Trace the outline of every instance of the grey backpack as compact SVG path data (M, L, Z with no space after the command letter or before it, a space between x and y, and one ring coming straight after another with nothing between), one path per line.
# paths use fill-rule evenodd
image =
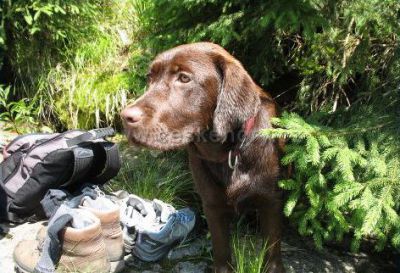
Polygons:
M40 202L49 189L64 189L72 192L85 183L90 183L100 185L105 183L116 175L120 168L120 159L117 144L107 141L105 137L113 135L115 131L111 128L103 128L89 131L73 130L62 133L48 134L30 134L17 137L3 149L4 160L0 165L0 219L18 222L25 220L34 214L41 215L42 211Z

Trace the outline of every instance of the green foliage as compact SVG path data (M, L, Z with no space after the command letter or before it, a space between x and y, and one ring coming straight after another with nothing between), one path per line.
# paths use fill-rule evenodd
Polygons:
M90 128L111 125L118 127L120 123L119 112L131 98L143 92L147 65L150 59L143 50L132 42L137 38L134 31L136 26L135 1L105 1L96 0L80 2L72 1L61 3L42 1L18 1L2 5L9 12L4 12L4 22L9 25L6 43L6 54L11 60L16 73L15 80L16 97L28 97L37 104L40 119L59 128ZM14 21L10 25L11 17Z
M209 40L220 44L242 61L256 81L264 87L275 86L279 89L271 92L287 92L293 89L297 90L297 101L291 101L291 106L303 112L322 110L334 111L342 105L348 106L357 99L368 99L373 95L379 95L378 88L383 84L398 77L400 71L396 67L396 74L387 73L393 68L394 61L399 58L399 44L400 22L399 18L400 2L396 0L351 1L307 0L302 1L278 0L267 1L233 0L227 1L217 0L195 1L190 0L178 1L165 0L155 1L140 0L146 8L138 14L142 31L145 35L143 41L146 47L158 52L182 43ZM289 83L282 82L281 77L290 75ZM285 89L288 83L290 90Z
M30 101L27 99L21 99L18 101L13 101L9 102L9 98L11 94L11 86L4 87L0 85L0 109L4 109L0 114L0 121L5 124L5 129L9 130L13 130L18 133L23 133L37 127L37 122L35 118L37 114L34 107L34 102Z
M368 104L370 98L379 96L383 85L399 78L400 68L394 64L399 56L399 41L400 23L398 12L400 4L397 0L349 1L308 0L300 1L244 1L232 0L180 1L162 0L158 1L140 0L110 1L105 2L100 0L57 2L44 0L25 1L6 1L1 5L3 17L1 37L7 47L6 54L10 56L16 75L17 96L27 95L33 98L39 91L41 98L37 100L50 102L41 114L44 118L59 119L63 127L92 127L101 124L119 124L115 109L124 104L124 98L134 98L143 91L145 82L145 70L150 60L156 53L181 43L208 40L221 44L241 60L257 82L267 89L273 85L273 95L290 92L294 98L284 103L305 114L316 111L335 111L341 107L350 107L354 101L362 100ZM99 98L95 101L81 100L97 92ZM122 41L121 31L125 32L131 44ZM59 81L47 84L55 73ZM290 81L284 80L289 75ZM57 107L52 103L58 101ZM63 88L56 87L60 83Z
M285 215L290 217L297 224L299 232L303 235L312 236L317 246L321 247L324 240L341 240L345 233L353 233L352 249L357 250L362 239L375 239L376 250L381 250L389 243L396 247L400 247L400 202L398 198L400 191L400 161L398 157L399 147L394 116L389 114L385 119L380 115L378 121L374 115L364 111L375 123L367 127L358 123L351 124L346 127L335 128L322 125L326 117L321 120L312 118L307 122L296 114L284 113L282 117L273 121L277 129L263 129L262 134L271 138L287 138L291 140L286 147L285 154L282 160L283 165L294 167L294 176L288 179L280 181L280 187L289 192L284 211Z
M14 26L17 30L30 35L41 34L47 32L51 40L62 40L72 33L78 36L78 31L77 27L86 27L83 21L77 22L73 22L73 18L82 14L82 18L86 19L94 14L95 5L102 3L99 1L95 1L83 3L80 1L70 1L66 2L31 0L33 1L13 1L9 7L8 5L8 12L4 16L14 19Z
M104 2L99 0L83 1L52 1L46 0L12 1L8 0L1 3L1 39L5 48L5 57L11 62L17 81L20 98L24 95L31 97L36 93L37 76L40 76L43 70L47 71L48 67L55 65L66 57L68 50L73 48L78 44L79 40L91 34L94 28L95 18L99 13L97 6Z
M399 62L400 2L396 0L372 1L357 0L351 1L306 0L302 1L240 1L236 0L176 1L167 0L153 1L141 0L143 9L138 13L140 29L144 37L141 42L155 54L178 44L206 40L219 43L241 61L258 83L268 90L271 85L278 89L271 92L276 98L289 92L293 97L285 101L287 108L307 115L313 113L307 122L295 115L285 116L277 122L278 128L263 132L270 137L287 137L292 140L287 146L283 163L294 165L294 177L279 183L290 193L284 210L298 226L301 233L313 237L319 247L324 240L341 239L346 232L354 234L353 249L357 249L361 239L373 238L379 250L390 240L395 247L399 242L399 202L395 199L399 191L396 156L398 152L394 129L397 120L395 116L399 104L398 93L400 67Z
M42 80L43 84L42 94L49 94L54 100L54 112L64 126L70 128L90 128L108 125L120 126L119 112L126 104L130 98L139 96L144 90L144 86L147 64L149 60L140 48L131 43L135 38L129 25L135 25L131 18L135 18L134 6L131 1L123 2L109 2L108 11L97 25L98 31L87 39L81 41L81 45L71 54L71 58L67 60L67 64L52 68Z

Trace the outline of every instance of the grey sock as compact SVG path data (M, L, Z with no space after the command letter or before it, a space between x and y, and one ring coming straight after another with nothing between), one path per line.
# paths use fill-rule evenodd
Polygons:
M67 223L71 222L71 225L76 228L82 228L87 226L92 223L89 219L85 219L78 211L78 209L71 208L64 204L62 204L57 210L53 217L49 221L47 234L44 243L42 250L41 256L35 268L34 273L51 273L55 272L55 268L61 256L61 248L62 244L58 236L59 231L70 224Z

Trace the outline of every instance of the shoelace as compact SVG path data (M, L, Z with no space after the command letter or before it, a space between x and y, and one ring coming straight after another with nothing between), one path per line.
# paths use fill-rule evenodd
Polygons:
M185 234L179 245L180 246L186 241L188 234L189 236L190 231L187 225L182 224L187 222L190 220L187 215L181 212L178 211L171 215L175 218L173 223L172 224L171 229L174 229L176 224L179 223L186 230ZM171 232L169 236L170 239L174 239L172 237L173 232Z
M93 187L95 188L94 189L98 196L99 197L105 197L106 195L97 185Z

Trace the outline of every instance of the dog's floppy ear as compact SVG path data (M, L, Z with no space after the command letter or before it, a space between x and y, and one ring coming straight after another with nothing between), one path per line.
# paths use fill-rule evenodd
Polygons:
M257 86L239 61L229 55L227 56L224 54L216 57L216 65L222 77L222 81L217 100L217 105L214 112L213 123L213 130L217 137L221 139L225 138L228 133L240 127L250 118L256 114L255 112L260 103L260 100L256 90Z

